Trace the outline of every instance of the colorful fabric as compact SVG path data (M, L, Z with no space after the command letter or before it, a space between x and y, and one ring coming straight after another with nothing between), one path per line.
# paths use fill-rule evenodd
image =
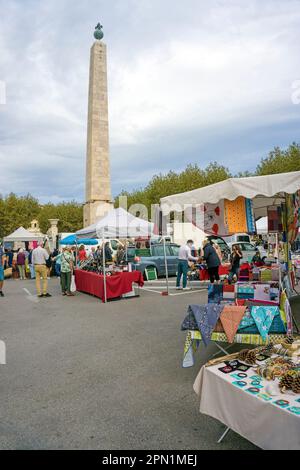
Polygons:
M288 334L292 334L293 330L292 313L290 304L287 296L285 291L282 291L280 298L280 307L281 311L283 311L285 316L287 327L287 332Z
M271 299L270 294L270 285L266 284L254 284L254 299L257 300L261 300L268 301Z
M289 243L294 242L298 235L298 231L300 226L300 191L298 191L292 195L287 195L286 199L287 219L287 225L288 239Z
M205 231L205 233L210 234L221 236L225 236L229 234L225 221L224 205L224 201L221 201L217 204L206 204L202 205L190 206L185 209L185 216L187 220L200 229Z
M268 220L268 232L274 232L278 233L283 231L282 218L281 207L274 206L270 206L267 210Z
M232 343L235 335L237 331L242 318L243 318L246 310L245 306L226 305L223 310L220 317L221 322L229 342Z
M234 200L235 201L230 201L226 199L224 200L225 216L226 225L227 225L229 233L247 232L248 229L247 222L245 198L241 196Z
M255 306L251 308L251 316L252 316L263 339L266 340L267 337L274 318L276 314L277 314L279 310L278 307L266 306Z
M194 315L196 323L197 323L198 329L201 333L202 339L206 347L208 345L211 339L211 335L223 309L223 306L215 304L207 304L205 305L190 305L188 308L188 312Z
M254 233L256 232L256 228L254 215L253 204L252 200L246 198L245 201L246 209L246 213L247 225L248 229L247 232L250 233Z
M256 323L254 319L251 314L251 309L254 307L250 307L250 308L246 310L245 314L241 321L237 330L239 334L259 334L260 332ZM284 322L284 317L281 311L275 306L270 307L277 309L275 314L271 325L269 329L269 334L286 333L287 329ZM262 306L257 306L260 307Z

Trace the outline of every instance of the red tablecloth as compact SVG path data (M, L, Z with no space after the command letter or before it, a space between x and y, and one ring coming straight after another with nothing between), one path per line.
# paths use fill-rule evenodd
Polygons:
M107 299L117 298L127 293L132 291L132 284L136 282L139 286L143 286L144 282L142 273L138 271L134 271L132 272L125 272L106 277L106 283ZM103 275L78 269L75 269L75 277L76 287L78 291L90 294L100 298L104 301L104 288Z
M200 270L199 271L199 277L201 281L208 280L209 280L209 276L208 271L207 269L202 269ZM224 275L228 275L229 273L229 267L225 265L220 265L219 268L219 274L220 276Z

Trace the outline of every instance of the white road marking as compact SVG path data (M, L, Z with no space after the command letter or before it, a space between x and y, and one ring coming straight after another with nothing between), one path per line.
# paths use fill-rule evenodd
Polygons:
M26 293L27 295L27 299L32 302L37 303L39 302L39 299L35 296L32 294L31 293L27 288L23 288L23 289Z

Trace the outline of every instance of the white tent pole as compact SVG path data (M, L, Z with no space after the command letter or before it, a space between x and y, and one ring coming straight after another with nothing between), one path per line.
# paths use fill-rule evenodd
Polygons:
M102 243L103 243L102 248L103 267L103 271L104 293L104 303L108 302L107 301L107 296L106 281L106 277L105 260L105 251L104 238L104 234L103 232Z
M164 255L165 267L166 279L167 293L169 296L169 287L168 270L167 260L166 251L165 238L163 235L163 239Z

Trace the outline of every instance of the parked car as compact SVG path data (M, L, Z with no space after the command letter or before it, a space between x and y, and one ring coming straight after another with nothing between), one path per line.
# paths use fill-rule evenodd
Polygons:
M230 256L231 251L229 246L223 238L218 236L211 235L207 237L207 239L213 242L218 244L223 254L223 259L224 261L228 261Z
M155 243L150 245L150 248L147 250L138 250L134 247L128 247L127 254L127 259L132 263L134 271L135 269L143 273L145 280L146 278L146 274L145 272L146 268L154 268L156 271L158 277L165 276L166 272L165 268L164 247L162 243ZM179 245L172 243L166 243L166 257L167 261L168 273L171 276L175 276L177 272L178 257L179 249Z
M247 263L247 262L251 263L253 257L258 249L255 245L247 242L241 242L237 243L230 243L228 244L230 248L231 252L234 245L238 245L243 255L243 258L241 259L241 263ZM260 252L261 256L262 260L263 260L267 257L265 252Z

